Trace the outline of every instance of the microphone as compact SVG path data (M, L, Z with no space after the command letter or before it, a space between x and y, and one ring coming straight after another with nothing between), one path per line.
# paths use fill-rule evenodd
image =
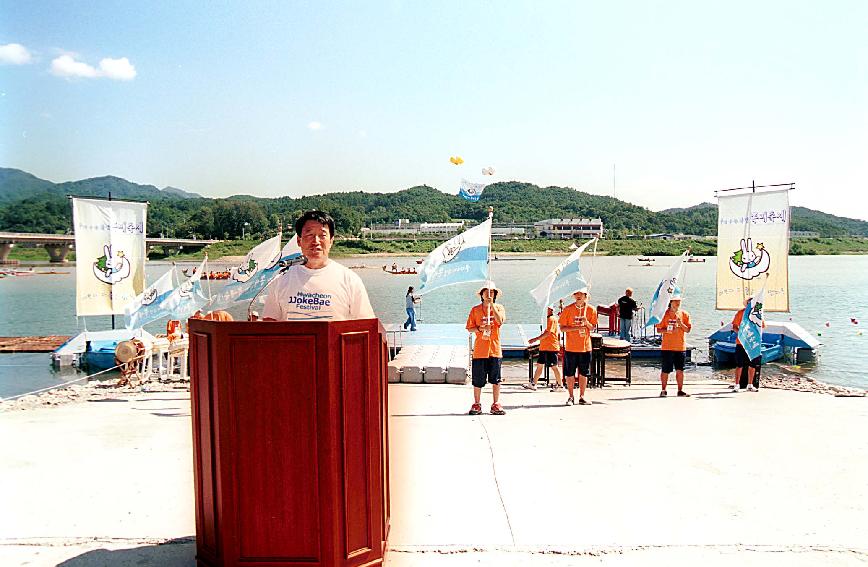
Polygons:
M304 265L308 262L308 258L302 254L301 256L288 260L279 261L278 265L281 268L278 275L283 274L291 267L298 265Z
M251 319L252 310L253 306L260 295L274 282L279 278L277 276L283 275L289 268L298 265L303 265L308 262L308 258L302 254L301 256L287 260L280 261L278 265L280 269L277 274L268 281L255 295L248 305L248 314L247 321Z

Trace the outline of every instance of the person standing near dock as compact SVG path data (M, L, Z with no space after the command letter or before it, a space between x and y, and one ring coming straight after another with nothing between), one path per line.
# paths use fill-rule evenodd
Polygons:
M565 334L564 375L566 379L569 397L565 404L570 406L575 404L574 395L574 388L577 371L579 382L579 405L589 404L584 398L590 372L590 368L592 348L590 334L597 324L598 319L596 310L587 304L588 294L588 288L583 286L572 293L575 302L569 305L562 311L559 321L561 329Z
M751 360L738 336L739 329L745 314L745 310L753 297L749 297L744 300L745 307L738 311L734 317L732 323L732 328L736 335L736 350L735 354L736 364L734 379L734 383L731 387L734 393L741 392L740 382L746 368L748 378L747 391L755 393L758 389L758 381L754 384L756 374L760 367L762 362L762 354L752 359ZM762 328L766 328L764 319L762 322Z
M282 321L338 320L375 318L364 284L356 273L340 264L329 259L329 254L335 237L335 225L331 215L322 211L313 210L303 213L295 223L296 238L307 263L293 266L278 277L266 298L263 314L263 320Z
M557 318L554 316L552 307L547 307L546 327L541 334L528 340L529 344L539 341L539 355L537 360L535 373L530 383L523 383L522 387L526 389L536 390L536 385L545 367L550 367L554 373L556 381L552 385L552 392L561 388L561 376L558 367L558 351L560 350L559 335L559 328Z
M690 397L683 389L684 381L684 371L686 356L686 343L685 336L692 328L689 313L680 308L682 298L680 290L676 289L670 299L668 309L664 314L660 323L655 326L656 330L662 334L661 355L662 366L660 375L662 388L659 397L667 397L667 384L669 375L674 369L676 373L677 389L677 397Z
M619 317L619 328L620 326L619 338L632 343L632 325L634 312L638 310L638 306L636 302L632 297L633 291L632 287L625 290L625 295L618 299Z
M500 328L506 320L505 308L495 302L500 292L492 281L487 281L478 292L481 302L470 310L466 325L467 330L475 334L471 371L474 399L469 415L478 415L482 413L481 392L486 383L492 384L493 402L490 409L492 415L501 415L506 414L499 402L502 354L500 340Z
M409 326L411 331L416 331L417 329L415 309L415 305L420 302L419 296L414 295L414 287L410 286L407 291L405 298L405 305L408 318L403 324L403 328L406 330Z

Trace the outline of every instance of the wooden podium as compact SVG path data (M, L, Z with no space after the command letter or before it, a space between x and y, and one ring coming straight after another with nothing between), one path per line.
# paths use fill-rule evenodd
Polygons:
M365 566L382 564L389 527L387 368L388 354L384 330L377 319L329 322L222 322L193 319L189 321L191 394L194 450L197 561L199 566Z

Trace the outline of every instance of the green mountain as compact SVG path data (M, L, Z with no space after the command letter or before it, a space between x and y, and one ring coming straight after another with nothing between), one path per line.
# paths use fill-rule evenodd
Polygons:
M65 197L69 195L77 196L108 197L110 192L113 198L122 199L144 200L162 198L199 198L202 196L171 187L161 190L154 186L137 184L118 177L106 176L62 183L55 183L38 178L26 172L10 168L0 168L0 203L19 201L44 193Z
M345 192L298 197L260 198L243 194L223 199L206 198L172 187L161 190L151 185L140 185L112 176L55 184L18 170L0 168L0 231L31 232L64 232L69 229L71 212L66 195L106 196L110 192L115 199L149 200L148 235L229 239L247 235L264 236L282 225L287 231L302 211L314 208L329 211L335 219L340 235L356 235L363 226L373 223L390 223L404 218L414 222L441 222L457 219L484 220L489 206L495 207L495 222L529 223L549 218L601 218L610 238L623 238L630 234L672 233L715 235L717 228L717 206L709 203L657 212L611 197L594 195L566 187L544 187L513 181L488 185L479 202L473 203L452 194L446 194L430 186L417 186L392 193ZM868 235L868 222L840 217L801 207L792 207L792 230L817 232L821 236Z

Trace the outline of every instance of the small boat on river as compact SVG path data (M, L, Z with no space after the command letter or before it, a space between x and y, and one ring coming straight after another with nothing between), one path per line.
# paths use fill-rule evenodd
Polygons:
M416 268L398 268L396 265L389 269L386 265L381 268L387 273L395 275L416 275L417 273Z

